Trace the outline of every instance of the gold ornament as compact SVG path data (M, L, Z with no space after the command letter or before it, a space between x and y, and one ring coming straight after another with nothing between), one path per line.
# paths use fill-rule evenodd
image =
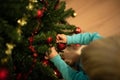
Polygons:
M73 17L76 17L77 15L77 13L73 13Z
M12 53L12 49L13 49L15 45L10 43L6 43L7 49L5 52L8 56L9 55Z
M29 0L30 2L37 3L39 1L35 0Z
M7 49L13 49L14 48L14 44L10 43L8 43L5 45L9 48Z
M8 49L4 52L8 55L9 55L13 52L12 51Z
M29 10L33 10L33 6L30 2L29 4L26 8Z
M17 31L18 35L18 39L20 42L21 38L21 36L22 30L21 32L21 27L18 27Z
M20 36L22 32L20 26L17 30L17 32Z
M21 26L25 26L23 25L27 24L27 22L25 18L22 18L17 21L19 25L20 24Z
M1 63L3 63L3 64L8 62L8 58L3 58L2 60L1 58Z

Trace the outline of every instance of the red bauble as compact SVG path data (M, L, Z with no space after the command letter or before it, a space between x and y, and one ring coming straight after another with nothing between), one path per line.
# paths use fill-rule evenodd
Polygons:
M49 61L46 59L45 58L42 62L42 63L44 66L48 66L49 65Z
M3 68L1 69L0 70L0 80L7 80L9 71L7 69Z
M48 37L47 39L47 43L51 43L53 41L52 37Z
M57 47L59 50L64 50L66 48L66 44L64 43L59 43L58 42Z
M37 10L37 18L39 18L43 16L43 10L39 10L41 9Z
M79 44L75 44L76 47L80 47L82 45Z
M32 44L34 39L32 38L34 37L29 37L29 39L28 39L30 43L31 44Z
M61 76L60 72L56 69L54 69L54 73L59 79Z
M76 34L81 33L81 28L80 27L76 27L75 31L74 31Z
M36 57L34 58L38 57L38 54L37 53L33 53L33 57Z
M31 51L32 52L36 52L35 48L33 47L35 46L30 45L29 48Z

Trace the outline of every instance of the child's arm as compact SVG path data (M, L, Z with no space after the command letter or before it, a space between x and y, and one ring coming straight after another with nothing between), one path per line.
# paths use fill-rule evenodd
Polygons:
M50 59L61 73L64 79L67 80L88 80L88 76L84 74L84 72L83 71L79 71L79 72L73 69L64 62L59 55L56 55L54 58Z
M70 36L66 36L67 42L66 40L67 44L81 44L85 45L90 43L91 41L102 38L98 33L90 33L86 32L88 33L83 33L77 34Z
M50 50L51 50L49 55L48 56L48 57L54 64L61 73L64 79L67 80L88 80L87 74L86 76L83 71L81 71L77 72L77 71L73 69L69 66L62 60L60 56L55 49L55 47L51 47Z

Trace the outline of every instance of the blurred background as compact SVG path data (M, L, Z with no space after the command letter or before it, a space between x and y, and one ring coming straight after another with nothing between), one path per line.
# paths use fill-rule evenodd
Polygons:
M105 37L110 36L116 34L120 34L120 0L65 0L67 4L66 7L69 8L73 8L76 12L76 17L72 18L69 18L68 20L71 24L75 24L76 26L81 27L82 31L89 32L97 32L101 34L101 35Z
M120 0L65 0L67 4L66 7L69 8L73 8L76 12L76 16L73 18L69 18L68 21L70 24L73 24L81 28L83 32L97 32L103 36L103 37L107 37L112 36L118 34L116 35L120 35ZM79 56L77 56L81 53L81 49L85 46L80 47L80 48L76 46L71 46L73 47L67 48L66 47L65 51L64 55L67 62L70 63L74 62Z

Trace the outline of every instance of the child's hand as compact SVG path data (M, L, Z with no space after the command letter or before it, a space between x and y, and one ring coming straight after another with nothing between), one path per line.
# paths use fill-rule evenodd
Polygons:
M59 43L66 43L67 42L67 38L65 34L58 34L56 37L56 42Z
M56 51L55 47L52 47L48 50L50 50L48 55L48 52L46 55L48 56L45 56L49 59L53 58L57 55L58 55L57 51Z

